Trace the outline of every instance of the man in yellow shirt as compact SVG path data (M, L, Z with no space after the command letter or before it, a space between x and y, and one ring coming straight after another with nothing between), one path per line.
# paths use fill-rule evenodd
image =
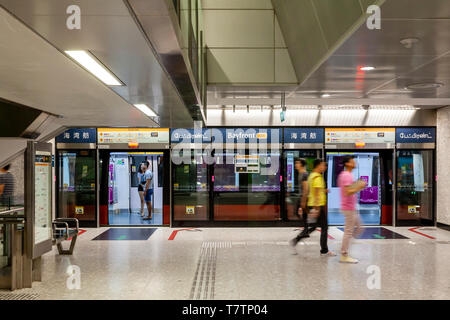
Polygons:
M308 222L305 222L305 227L300 237L303 238L309 237L309 234L315 230L318 225L321 229L320 243L321 247L320 255L331 256L337 256L334 252L328 250L327 242L328 238L328 222L325 208L327 201L327 190L325 181L323 175L327 168L327 163L321 159L316 159L314 162L314 168L308 179L308 190L309 188L308 203L309 211L308 216L308 220L312 218L316 221L308 228Z

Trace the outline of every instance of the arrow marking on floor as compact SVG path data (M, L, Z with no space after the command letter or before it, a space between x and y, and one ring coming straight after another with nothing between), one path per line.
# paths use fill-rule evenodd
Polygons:
M431 239L435 239L435 237L430 236L420 232L419 232L415 230L421 228L419 227L416 227L408 229L410 231L418 234L429 238Z
M197 228L188 228L186 229L182 229L174 230L168 239L169 240L174 240L178 232L180 231L193 230Z

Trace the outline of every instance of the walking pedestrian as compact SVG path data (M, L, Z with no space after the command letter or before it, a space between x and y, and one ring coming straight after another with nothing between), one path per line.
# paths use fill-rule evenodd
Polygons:
M307 230L307 206L308 184L308 173L306 167L307 164L305 159L301 158L295 158L294 163L295 168L296 172L295 176L297 184L296 185L294 195L296 199L294 207L294 214L299 216L303 221L303 230ZM301 240L302 236L302 232L289 242L293 247Z
M300 240L309 236L318 226L321 228L320 243L321 248L320 253L323 256L336 256L336 253L328 249L328 222L326 210L327 196L328 191L326 185L323 175L327 168L327 163L322 159L315 159L312 172L308 177L308 194L307 207L308 205L307 219L305 223L305 227L301 234L298 236Z
M358 260L351 257L348 254L351 238L358 236L361 230L360 216L356 209L357 198L356 193L363 189L366 185L364 181L360 180L354 182L352 172L355 167L356 169L356 160L351 156L346 156L343 158L344 170L338 175L337 183L341 193L341 210L345 217L345 221L344 234L342 242L340 263L358 263Z

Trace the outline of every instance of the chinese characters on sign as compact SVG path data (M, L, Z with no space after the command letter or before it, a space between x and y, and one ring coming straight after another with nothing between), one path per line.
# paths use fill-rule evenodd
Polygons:
M323 128L285 128L284 131L284 142L287 143L323 143Z
M59 143L96 143L96 129L94 128L79 128L75 129L70 129L64 132L58 136L56 138L56 142Z

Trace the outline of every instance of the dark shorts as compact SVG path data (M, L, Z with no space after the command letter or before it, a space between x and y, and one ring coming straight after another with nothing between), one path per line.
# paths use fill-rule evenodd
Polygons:
M138 190L139 192L143 192L144 190L143 186L139 184L138 186Z
M147 202L151 202L151 197L153 193L153 189L148 189L146 193L145 194L145 201Z

